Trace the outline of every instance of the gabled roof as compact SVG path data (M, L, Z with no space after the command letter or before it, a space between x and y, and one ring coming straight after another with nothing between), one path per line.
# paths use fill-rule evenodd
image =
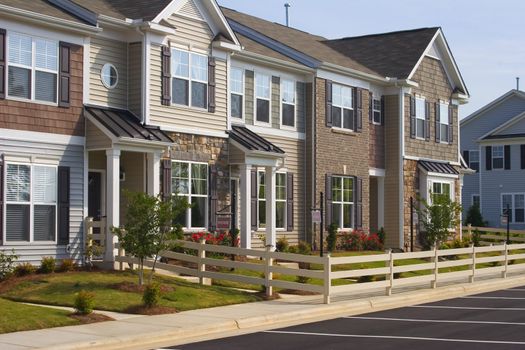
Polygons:
M258 151L271 153L275 153L283 156L286 152L269 141L258 135L250 130L244 126L233 125L231 129L228 133L230 138L245 148L250 151Z
M525 120L525 111L520 113L495 129L492 130L488 133L482 136L479 140L487 140L502 139L517 138L521 138L525 137L525 133L521 132L522 127L517 133L515 129L516 124L520 122Z
M141 19L145 21L153 20L162 10L172 2L172 0L69 0L99 15L103 15L123 20L128 19Z
M0 6L6 6L31 12L45 16L49 16L60 19L83 24L87 24L86 21L76 16L53 5L51 1L39 0L0 0Z
M519 90L513 89L504 94L471 114L460 121L460 126L464 127L463 126L480 116L487 111L493 108L502 103L513 96L525 99L525 92Z

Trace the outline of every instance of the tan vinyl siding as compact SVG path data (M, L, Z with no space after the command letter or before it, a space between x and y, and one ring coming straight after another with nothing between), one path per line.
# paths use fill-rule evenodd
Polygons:
M138 116L142 116L142 97L141 99L142 91L142 42L137 42L135 43L131 43L128 45L129 65L129 78L128 101L128 107L131 112Z
M236 147L232 147L230 148L229 157L229 163L232 164L241 164L245 163L245 153L241 150Z
M109 137L106 135L98 128L91 122L88 119L86 122L86 149L107 149L112 147L112 143Z
M127 151L121 153L121 167L125 174L125 180L120 182L121 191L120 192L120 223L125 225L125 221L127 202L124 190L128 190L134 192L145 191L144 169L145 163L145 153L131 152L125 152Z
M175 36L170 36L169 39L175 42L195 45L202 49L210 49L210 44L214 37L214 35L207 23L199 20L177 15L173 15L166 21L177 30Z
M254 116L254 72L247 70L245 72L245 123L253 126Z
M272 82L271 91L271 123L273 128L280 129L280 78L273 76L271 82Z
M311 208L315 207L314 200L315 187L314 183L314 140L313 136L314 132L313 107L313 84L308 82L305 86L305 107L306 105L305 123L307 132L305 136L305 161L306 181L305 185L306 195L306 205ZM306 242L312 242L313 238L313 227L310 219L306 221Z
M127 74L128 70L127 61L127 43L107 39L99 37L92 37L90 45L90 102L94 104L98 104L121 108L127 108L127 93L128 83ZM106 88L102 83L100 74L103 64L110 63L114 65L118 72L118 83L116 87L112 89Z
M201 14L193 0L188 0L186 3L179 11L180 14L191 17L203 20L203 18Z
M299 132L305 132L305 116L306 108L305 104L306 98L305 93L306 95L305 83L297 82L296 87L296 127Z

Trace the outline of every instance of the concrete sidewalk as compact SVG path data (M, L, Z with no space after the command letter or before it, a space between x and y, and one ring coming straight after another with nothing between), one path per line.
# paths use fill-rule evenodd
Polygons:
M332 298L332 305L323 305L321 296L299 296L287 297L277 300L204 309L159 316L141 316L114 321L92 324L13 333L0 335L0 349L8 350L29 349L147 349L252 332L260 330L273 328L377 311L485 292L525 285L525 276L518 276L505 279L495 279L480 281L473 283L454 283L434 289L397 289L392 296L381 296L384 290L372 290L368 293L337 295Z

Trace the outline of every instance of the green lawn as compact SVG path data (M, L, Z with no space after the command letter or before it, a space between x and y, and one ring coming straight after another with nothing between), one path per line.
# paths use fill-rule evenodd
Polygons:
M38 329L74 325L80 324L81 323L77 320L67 316L71 313L68 311L60 310L42 307L27 305L0 298L0 333L4 333Z
M129 309L141 305L142 301L142 294L134 291L126 291L115 287L115 285L125 283L137 283L137 276L132 272L74 272L45 275L38 275L32 279L16 284L3 293L3 297L13 300L54 305L73 306L75 294L81 290L92 291L95 295L95 309L119 312L129 312ZM179 311L258 301L262 298L253 294L215 286L209 287L186 282L180 279L162 276L155 276L155 280L167 288L160 301L160 306L174 308Z

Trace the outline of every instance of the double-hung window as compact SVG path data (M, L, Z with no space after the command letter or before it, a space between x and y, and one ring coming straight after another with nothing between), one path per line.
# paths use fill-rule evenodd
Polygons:
M504 167L504 146L497 145L499 146L492 146L492 169L503 169Z
M332 223L335 223L339 229L348 229L354 227L354 177L347 177L333 176L331 185L332 193Z
M469 153L469 165L468 163L469 168L474 170L477 172L479 172L479 150L470 150Z
M295 128L296 97L296 86L295 81L287 79L282 79L281 84L281 123L283 126Z
M276 210L276 229L286 229L287 188L287 178L286 173L276 173L275 193L276 203L275 202ZM258 226L260 230L266 227L266 195L265 191L266 185L265 176L265 172L258 172Z
M373 123L379 125L381 124L381 100L379 99L373 99L372 106L373 119Z
M57 200L57 168L51 166L20 164L14 164L8 163L6 168L5 191L5 229L7 242L56 242Z
M446 182L436 182L435 180L432 184L432 199L440 198L441 197L452 198L451 185L450 183Z
M426 121L425 100L424 98L416 97L416 137L421 139L425 139L425 125Z
M521 193L516 194L502 194L501 211L502 215L508 214L509 223L525 223L525 194ZM507 207L509 210L507 214Z
M354 124L354 116L353 103L352 88L336 84L332 84L332 124L334 127L346 129L353 130Z
M255 104L256 112L256 121L263 123L270 123L270 111L271 89L271 76L257 72L255 74L255 90L256 106Z
M207 108L208 74L208 58L207 56L178 49L172 49L172 102L176 104L194 107L203 109Z
M180 224L187 229L203 229L207 227L208 199L208 165L204 163L197 163L174 161L172 165L172 187L175 195L185 197L190 205L190 208L180 217L176 219L176 223Z
M55 41L37 38L17 33L8 33L7 49L8 53L8 96L12 97L45 102L56 103L58 91L58 43Z
M440 114L440 120L439 124L440 132L440 141L448 143L449 141L449 108L448 104L440 103L439 102Z
M236 118L243 119L243 110L244 88L244 73L243 69L232 67L230 74L230 93L231 117Z

